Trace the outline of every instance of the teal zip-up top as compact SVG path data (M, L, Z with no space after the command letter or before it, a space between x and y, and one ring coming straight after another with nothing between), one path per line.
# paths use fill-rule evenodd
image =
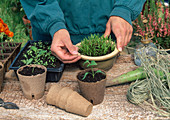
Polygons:
M52 40L54 33L61 29L66 29L69 31L73 44L75 44L91 34L95 33L99 33L103 34L105 30L106 26L106 24L110 16L118 16L124 19L131 24L132 21L135 20L140 13L143 7L145 0L20 0L28 19L30 19L33 30L33 36L34 40Z

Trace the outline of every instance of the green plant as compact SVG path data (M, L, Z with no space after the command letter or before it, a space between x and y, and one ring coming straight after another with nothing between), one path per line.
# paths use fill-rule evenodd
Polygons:
M111 37L107 37L101 36L98 34L97 35L95 34L92 35L91 33L91 36L87 37L89 38L86 38L81 41L81 45L79 47L78 45L79 51L82 55L95 56L99 56L106 55L108 53L112 52L115 48L115 42L112 41Z
M24 55L23 53L23 58L25 59L21 60L24 64L36 64L43 65L47 67L49 64L50 62L50 66L55 67L56 67L55 62L57 61L56 57L51 54L50 46L46 46L48 45L50 45L44 42L40 41L39 42L35 42L28 46L27 52ZM45 47L48 50L44 50ZM27 58L29 57L30 59ZM44 58L44 62L43 60Z
M98 73L106 74L100 70L95 71L93 70L93 66L96 66L97 64L93 59L91 62L88 60L86 60L83 64L83 65L87 64L87 67L91 67L91 72L87 72L85 73L83 78L81 79L84 80L88 74L91 74L94 80L95 75Z
M21 60L25 65L28 65L32 63L33 59L33 58L28 59L27 55L25 54L22 55L27 59Z
M29 58L31 59L20 60L26 65L28 65L32 63L33 59L34 58Z
M22 46L21 46L22 48L29 39L30 39L28 35L27 37L26 30L26 29L23 23L22 18L24 14L25 16L24 10L23 12L22 7L19 1L20 0L0 0L0 19L1 17L4 21L4 22L8 24L10 30L13 31L14 35L12 40L10 41L18 42L22 42ZM18 10L14 11L14 9L17 7Z

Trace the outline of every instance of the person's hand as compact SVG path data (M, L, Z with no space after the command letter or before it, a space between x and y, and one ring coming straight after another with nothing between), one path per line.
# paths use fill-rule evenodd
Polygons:
M123 51L122 50L124 47L125 46L129 43L132 35L133 29L132 27L127 21L120 17L116 16L111 16L108 21L106 25L106 29L104 35L106 37L110 35L111 31L114 33L117 40L117 47L119 51Z
M62 29L58 31L54 34L53 39L51 46L51 51L53 55L55 55L58 59L64 63L73 63L77 61L82 57L78 56L78 48L72 44L71 39L70 41L70 36L67 30L66 29Z

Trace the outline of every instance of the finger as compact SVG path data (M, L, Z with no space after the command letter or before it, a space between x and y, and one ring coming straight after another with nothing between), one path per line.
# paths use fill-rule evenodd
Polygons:
M123 40L121 36L116 37L117 39L117 47L119 51L122 51L123 47L122 43L123 45Z
M133 30L133 28L131 26L129 33L129 40L128 38L129 41L127 42L130 42L132 36Z
M106 25L106 29L104 35L104 37L106 37L110 36L111 30L111 25L109 21L108 22Z
M75 59L78 55L73 55L69 53L66 49L59 49L59 48L55 51L57 52L52 52L52 54L62 61L67 61Z
M72 44L71 40L68 40L64 43L67 49L68 49L71 54L76 55L78 54L78 48Z
M64 63L74 63L81 59L81 57L79 55L78 57L72 60L66 61L68 60L61 61Z
M122 51L124 42L124 38L125 36L124 32L120 32L123 30L119 29L114 29L113 32L115 35L117 42L117 47L119 51Z
M127 36L125 46L127 46L131 39L133 30L132 28L129 28L127 34Z
M125 40L124 38L123 49L125 45L126 46L127 46L129 39L129 33L126 29L125 31L125 38L124 36Z

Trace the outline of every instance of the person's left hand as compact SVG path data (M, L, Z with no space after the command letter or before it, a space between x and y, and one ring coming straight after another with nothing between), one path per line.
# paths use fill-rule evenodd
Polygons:
M120 17L116 16L111 16L108 21L106 25L106 29L104 35L106 37L110 35L111 31L115 34L117 41L117 47L119 51L122 51L124 47L125 46L129 43L132 35L133 29L132 27L127 21Z

